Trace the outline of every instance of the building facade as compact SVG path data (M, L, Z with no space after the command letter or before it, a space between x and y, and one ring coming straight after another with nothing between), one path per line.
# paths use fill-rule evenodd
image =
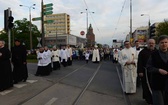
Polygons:
M70 46L82 48L86 45L87 39L86 38L82 38L71 34L58 34L56 39L56 37L45 37L45 45L51 47L56 45L57 47L62 46L70 45Z
M68 14L64 13L58 13L60 14L55 14L47 15L44 17L44 21L51 20L53 21L46 23L45 23L44 27L45 33L45 37L56 37L57 34L61 35L62 34L70 34L70 16Z
M133 41L135 42L137 39L139 41L141 45L147 44L146 43L146 42L149 38L149 33L148 28L149 30L148 26L144 26L146 27L140 27L136 29L133 33Z

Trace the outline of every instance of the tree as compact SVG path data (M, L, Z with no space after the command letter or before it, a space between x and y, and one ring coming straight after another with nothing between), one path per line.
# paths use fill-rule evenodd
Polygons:
M98 48L102 48L102 44L98 43L97 44Z
M26 21L28 20L25 18L21 19L23 20L16 20L14 23L14 27L11 31L11 40L12 44L10 45L14 45L14 39L19 39L23 42L25 43L27 49L31 48L30 47L30 34L29 27L30 21ZM37 48L36 47L38 43L37 37L40 37L40 33L36 25L32 24L32 36L33 48ZM8 43L8 37L6 31L5 33L3 29L0 34L0 39L4 39L6 43L7 41Z
M159 24L158 27L156 27L157 36L159 37L161 35L168 35L168 21L166 19L165 21Z

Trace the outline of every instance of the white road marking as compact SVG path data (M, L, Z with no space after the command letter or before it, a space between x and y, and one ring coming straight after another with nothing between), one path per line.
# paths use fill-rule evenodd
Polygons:
M56 97L53 98L46 103L45 105L51 105L59 98L54 98Z
M124 88L121 78L118 67L116 65L116 68L119 79L123 92L124 90Z
M39 80L26 80L26 82L31 83L37 82Z
M1 92L0 93L1 95L5 95L13 91L14 90L5 90Z
M21 88L27 85L28 84L14 84L14 87L19 88Z

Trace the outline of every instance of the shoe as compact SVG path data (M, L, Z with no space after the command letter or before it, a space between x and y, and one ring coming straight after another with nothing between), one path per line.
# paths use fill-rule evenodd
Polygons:
M19 81L14 81L14 84L17 84L18 82Z
M24 79L23 82L26 82L26 79Z
M39 76L39 74L35 74L35 76Z
M0 89L0 92L4 91L6 89Z

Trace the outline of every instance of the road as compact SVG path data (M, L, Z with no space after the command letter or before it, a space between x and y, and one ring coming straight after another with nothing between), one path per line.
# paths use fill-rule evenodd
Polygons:
M122 89L122 73L119 64L114 64L110 61L103 61L98 64L97 64L90 62L86 65L85 61L80 61L74 60L72 66L65 67L61 67L61 69L60 70L52 71L52 73L48 76L34 76L35 73L37 69L37 64L33 63L29 63L28 65L29 75L27 82L22 82L18 84L14 85L14 87L8 90L3 91L5 92L0 92L0 105L146 105L144 101L141 97L142 91L141 93L141 88L137 88L137 93L135 94L129 95L125 95Z

